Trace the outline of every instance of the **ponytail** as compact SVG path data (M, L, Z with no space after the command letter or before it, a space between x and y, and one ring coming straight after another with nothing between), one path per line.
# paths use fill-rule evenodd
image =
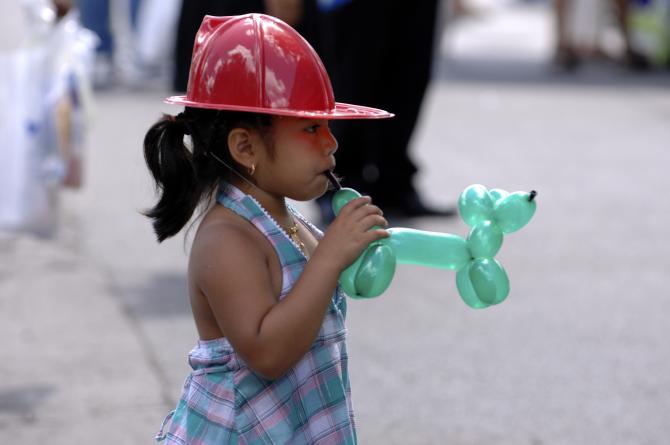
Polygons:
M144 154L147 165L155 181L160 197L156 205L143 214L150 218L159 243L176 234L189 222L203 198L212 196L221 180L228 180L233 172L216 161L209 153L215 153L217 158L222 159L229 168L238 167L227 148L227 140L230 130L238 126L258 130L271 150L271 140L267 137L272 124L272 119L270 115L193 108L187 107L184 112L176 116L165 115L147 131L144 141ZM189 148L184 142L185 136L190 136L191 143Z
M184 137L188 132L186 123L180 120L180 116L175 117L164 115L162 119L152 126L147 133L144 140L144 154L147 165L161 193L158 203L151 209L144 214L152 220L153 227L159 242L178 233L191 218L200 200L201 190L197 181L191 153L184 144Z

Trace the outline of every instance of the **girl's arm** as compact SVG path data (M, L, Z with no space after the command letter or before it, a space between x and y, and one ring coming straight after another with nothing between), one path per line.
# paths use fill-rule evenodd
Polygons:
M272 283L268 257L258 237L244 227L226 223L204 235L192 252L192 269L222 331L248 365L257 373L270 379L279 377L304 356L312 345L318 333L341 271L353 261L369 243L389 235L384 229L370 230L373 226L385 226L386 222L378 208L369 204L369 198L365 197L351 202L344 207L313 254L296 284L283 301L278 301Z

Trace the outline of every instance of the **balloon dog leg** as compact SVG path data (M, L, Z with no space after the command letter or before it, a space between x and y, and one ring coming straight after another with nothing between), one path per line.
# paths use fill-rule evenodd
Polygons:
M500 264L492 258L474 258L468 241L456 235L403 228L393 228L388 230L392 235L383 241L389 244L396 256L397 263L421 265L434 268L457 270L457 287L462 298L467 305L474 308L482 308L502 302L506 297L509 291L509 283L506 273Z

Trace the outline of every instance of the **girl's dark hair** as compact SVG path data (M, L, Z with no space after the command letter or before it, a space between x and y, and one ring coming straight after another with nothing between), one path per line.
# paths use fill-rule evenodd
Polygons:
M229 133L232 129L241 127L258 131L266 139L272 125L271 115L192 108L187 107L184 112L175 116L165 115L149 129L144 139L144 154L147 165L154 179L160 196L156 205L143 214L152 220L153 227L159 242L176 234L187 224L200 203L211 198L221 180L229 180L234 173L214 158L213 154L238 172L242 170L232 158L227 143ZM189 134L191 143L187 145L184 138Z

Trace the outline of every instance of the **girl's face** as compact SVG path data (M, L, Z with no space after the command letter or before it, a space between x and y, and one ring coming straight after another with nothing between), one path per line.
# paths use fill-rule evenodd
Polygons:
M274 142L272 149L265 150L259 163L255 177L261 188L273 194L301 201L311 200L320 196L327 190L329 182L324 173L335 168L335 161L334 154L337 149L337 142L329 128L327 120L286 117L277 117L274 121L272 137Z

